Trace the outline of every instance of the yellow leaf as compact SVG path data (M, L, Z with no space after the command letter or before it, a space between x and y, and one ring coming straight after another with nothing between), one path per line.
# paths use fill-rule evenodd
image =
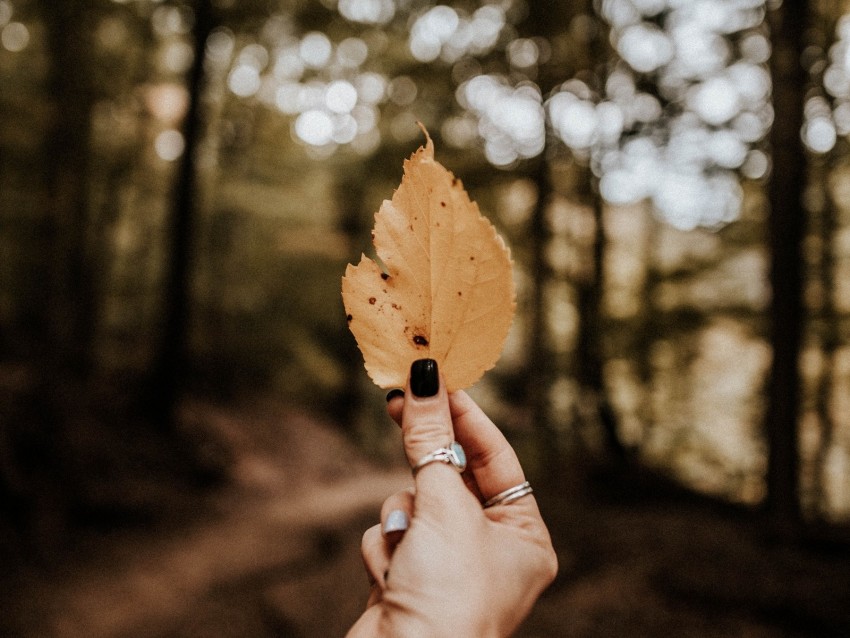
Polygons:
M381 388L404 387L412 361L427 357L437 360L450 392L471 386L496 363L508 333L516 305L510 253L500 235L469 198L460 181L434 159L434 145L424 128L427 143L404 162L404 176L391 201L385 200L376 215L373 242L382 267L364 254L357 266L349 264L342 280L342 295L350 328L362 353L369 376Z

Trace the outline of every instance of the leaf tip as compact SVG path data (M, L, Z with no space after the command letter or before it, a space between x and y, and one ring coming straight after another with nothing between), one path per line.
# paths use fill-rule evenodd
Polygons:
M434 157L434 145L432 140L426 127L421 121L416 121L418 126L423 133L426 139L425 151L428 156L433 159Z

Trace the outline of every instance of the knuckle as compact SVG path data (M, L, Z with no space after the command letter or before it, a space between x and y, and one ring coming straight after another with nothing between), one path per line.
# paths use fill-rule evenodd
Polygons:
M557 554L554 549L550 544L545 550L541 563L541 575L545 581L545 585L547 586L553 582L557 576L559 567Z
M429 450L434 447L446 444L451 432L447 424L438 420L420 421L415 426L408 429L404 434L404 444L409 449L421 449L425 447Z
M365 531L361 539L361 549L364 554L373 547L374 547L377 542L380 542L381 536L380 529L380 525L374 525Z

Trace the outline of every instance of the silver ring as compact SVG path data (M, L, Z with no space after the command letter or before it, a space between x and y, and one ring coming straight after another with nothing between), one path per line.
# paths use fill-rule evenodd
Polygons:
M524 481L523 483L509 488L490 498L483 503L483 508L487 508L502 504L506 504L532 493L533 489L528 481Z
M465 453L461 445L457 442L453 442L446 448L440 448L422 457L412 469L414 476L425 466L433 462L442 462L453 466L459 472L463 472L466 467L467 461Z

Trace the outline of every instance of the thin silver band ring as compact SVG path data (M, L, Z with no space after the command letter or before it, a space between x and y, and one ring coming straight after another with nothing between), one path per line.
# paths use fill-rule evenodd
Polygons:
M483 503L483 508L489 508L497 505L509 503L532 493L533 489L528 481L524 481L523 483L509 488L490 498Z

